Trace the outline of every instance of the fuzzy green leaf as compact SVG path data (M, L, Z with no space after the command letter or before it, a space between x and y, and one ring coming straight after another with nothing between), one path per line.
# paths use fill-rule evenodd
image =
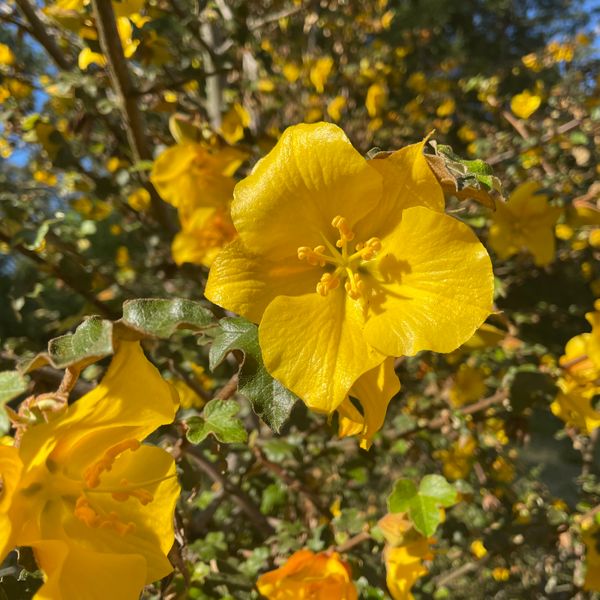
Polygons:
M209 358L210 369L214 369L222 362L227 354L233 350L241 350L244 354L244 359L239 371L239 392L249 399L254 411L274 432L279 432L282 426L288 419L293 406L297 400L296 396L270 375L264 366L258 340L258 330L257 326L240 317L220 319L219 324L219 330L210 349Z
M239 406L235 401L229 400L214 399L207 403L204 408L202 416L191 417L187 422L187 437L190 442L197 444L201 442L211 433L216 439L223 443L244 443L247 439L247 434L241 422L236 416L239 411Z

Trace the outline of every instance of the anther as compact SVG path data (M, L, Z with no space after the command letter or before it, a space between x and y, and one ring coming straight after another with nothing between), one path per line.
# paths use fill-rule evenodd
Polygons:
M98 461L87 468L84 473L84 480L88 488L96 488L100 483L100 477L103 472L110 471L117 457L124 452L128 450L135 451L140 447L140 441L133 439L129 439L123 441L108 449Z
M355 236L348 223L347 219L339 215L332 220L332 226L339 230L340 235L340 239L336 243L337 248L343 248L346 242L353 240Z
M327 296L330 290L336 289L340 285L340 280L338 276L334 274L330 273L324 273L316 287L316 291L322 296Z
M120 484L124 489L112 493L112 498L117 501L123 502L130 498L136 498L142 505L146 505L153 501L154 495L147 490L142 488L126 489L132 485L127 479L121 479Z

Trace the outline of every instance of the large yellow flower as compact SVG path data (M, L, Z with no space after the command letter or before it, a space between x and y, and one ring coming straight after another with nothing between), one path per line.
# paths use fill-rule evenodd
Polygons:
M207 207L219 208L230 202L235 184L232 176L245 158L245 153L230 147L213 151L204 144L187 142L167 148L155 161L150 178L161 197L167 202L178 208L181 220L185 220L196 208Z
M357 600L358 597L349 566L341 560L337 553L320 552L316 554L309 550L301 550L294 553L283 566L260 576L257 582L257 588L262 595L269 600L295 600L304 598L312 600Z
M0 559L15 546L31 546L46 581L35 596L36 600L74 600L89 599L136 600L144 586L167 575L172 569L166 556L173 543L173 511L179 492L174 461L168 453L157 447L139 444L156 428L173 420L177 406L177 395L147 360L138 342L121 342L105 377L98 386L50 422L32 427L23 436L19 448L0 446L0 468L3 484L0 500Z
M546 195L538 193L541 187L538 182L527 182L517 187L510 197L507 203L497 202L489 237L490 245L502 260L525 250L532 254L536 265L543 266L548 264L553 260L555 251L554 226L563 208L550 206Z
M361 376L380 366L388 356L413 355L422 350L450 352L470 338L491 311L493 280L489 256L469 227L444 213L444 196L422 153L424 142L404 148L385 159L367 161L354 149L341 129L331 123L293 126L286 130L273 150L259 162L250 176L236 185L231 215L239 236L213 261L205 294L212 301L259 324L259 340L267 370L315 410L330 414L342 404ZM382 391L389 392L390 385L381 385ZM392 369L385 372L394 380Z

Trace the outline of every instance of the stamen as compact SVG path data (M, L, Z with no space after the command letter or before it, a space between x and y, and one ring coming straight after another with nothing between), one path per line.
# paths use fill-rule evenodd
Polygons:
M74 512L75 517L91 528L113 529L121 536L131 533L135 530L135 524L132 522L125 523L121 521L118 514L113 511L106 515L102 516L93 508L88 499L84 496L80 496L77 500Z
M322 275L320 280L316 287L316 291L322 296L326 297L330 290L336 289L340 283L340 279L336 273L331 273L327 272Z
M380 238L373 237L368 240L365 244L360 243L355 246L356 252L349 257L349 262L357 259L365 260L365 261L373 259L381 249L382 246Z
M332 226L339 230L340 235L340 239L336 242L336 246L342 249L343 254L345 257L348 242L354 239L355 235L351 229L346 218L339 215L332 220Z
M138 449L141 445L139 441L134 439L128 439L117 444L106 451L101 459L87 468L84 473L84 480L88 488L96 488L100 483L100 477L103 472L110 471L117 457L121 454L128 450L134 451Z
M312 249L307 246L298 247L297 254L299 260L305 260L310 264L314 266L319 266L323 267L326 263L333 264L337 264L336 260L332 257L325 255L324 253L326 249L322 244Z
M345 288L348 294L352 299L357 300L361 298L363 294L364 290L364 282L360 279L359 275L355 274L349 267L346 270L348 277L345 283Z

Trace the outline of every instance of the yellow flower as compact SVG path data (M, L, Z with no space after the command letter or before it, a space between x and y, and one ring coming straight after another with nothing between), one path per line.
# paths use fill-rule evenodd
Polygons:
M136 211L141 212L147 210L150 205L150 195L148 191L144 188L138 188L128 195L127 199L127 203Z
M298 79L301 73L300 68L296 64L291 62L287 62L283 67L282 72L287 81L291 83L295 83Z
M210 300L259 324L259 341L267 370L315 410L328 414L338 409L360 377L382 364L387 356L413 355L425 349L448 353L468 339L491 311L493 279L489 257L469 227L444 213L444 196L422 153L424 142L399 150L386 159L366 161L351 145L344 133L334 124L320 123L287 128L274 148L235 189L231 216L239 236L218 255L211 268L205 294ZM385 397L373 407L385 413ZM363 409L369 410L372 402L366 400ZM383 371L394 379L393 369Z
M246 110L239 103L235 103L223 117L221 128L221 133L226 141L231 145L244 138L244 129L250 125L250 116Z
M456 102L450 98L445 100L442 104L439 105L436 111L437 116L442 117L446 117L451 115L455 112L456 106Z
M194 211L189 218L182 222L182 231L175 236L172 245L172 253L174 261L179 265L187 262L202 265L209 267L220 250L237 235L231 219L227 206L216 208L201 208Z
M495 459L491 465L493 476L497 481L504 483L510 483L514 479L515 475L515 467L504 458L500 456Z
M541 104L541 99L540 95L532 94L529 90L525 90L521 93L516 95L511 99L510 106L513 113L518 117L523 119L527 119L536 111L537 111Z
M439 450L434 453L434 457L442 461L443 465L443 472L445 477L451 480L466 479L470 472L474 462L477 449L477 444L475 439L470 435L463 435L447 449Z
M243 153L232 148L227 148L212 152L204 145L196 143L186 142L166 149L155 161L150 177L151 181L162 198L180 210L180 217L188 218L191 212L200 207L219 207L231 200L235 181L232 176L245 157Z
M486 375L483 370L463 363L460 366L457 372L449 395L452 406L457 408L475 401L483 397L487 388L485 382Z
M342 111L346 106L347 102L345 96L337 96L327 105L327 112L333 121L337 122L341 119Z
M92 64L96 64L99 66L106 66L106 60L102 53L92 51L89 47L84 47L80 52L78 58L78 65L80 70L85 70Z
M79 600L88 596L92 584L96 597L135 600L145 585L165 576L173 570L166 556L173 543L173 511L179 492L174 461L168 453L157 447L139 444L156 428L173 420L177 407L176 394L145 357L138 342L121 342L104 378L98 386L49 422L31 427L22 436L20 448L0 446L0 470L3 480L3 490L0 499L0 559L15 546L31 546L45 581L35 599Z
M560 364L564 369L564 374L557 382L559 392L555 400L551 405L552 412L568 424L576 427L588 434L600 426L600 411L593 403L600 393L600 304L597 300L595 307L596 311L586 313L586 318L592 326L592 331L578 335L567 342L564 355L560 358Z
M310 71L309 77L311 82L319 94L323 93L325 85L333 68L334 62L332 58L328 56L329 57L323 57L318 59L313 66Z
M492 572L492 577L497 581L506 581L509 579L510 575L510 571L508 569L497 567L499 568L494 568Z
M430 546L433 540L421 537L416 540L400 546L387 546L384 552L384 558L386 566L386 581L390 594L394 600L412 600L413 596L410 590L417 580L428 572L427 568L423 565L423 560L432 558Z
M0 43L0 65L4 65L8 66L13 65L15 61L15 57L10 47L5 44Z
M369 116L372 118L379 116L385 107L387 102L388 94L387 85L380 83L374 83L369 88L367 92L365 103Z
M539 183L531 181L518 186L506 203L499 202L495 205L497 209L493 216L489 239L490 245L498 255L500 259L504 260L524 250L532 254L536 265L544 266L552 262L555 252L554 226L563 209L550 206L546 195L537 193L541 187Z
M586 576L583 586L584 590L595 591L600 591L600 528L593 527L583 533L582 538L586 546Z
M334 552L321 552L316 554L308 550L304 549L294 553L283 566L260 576L257 582L258 591L269 600L286 600L306 598L312 600L357 600L358 596L356 588L352 581L350 567L340 559L339 554Z
M560 43L556 41L548 43L547 50L553 61L558 62L571 62L574 57L574 48L573 44L569 43Z
M523 56L521 60L525 67L535 72L539 72L542 69L543 65L538 57L535 53L530 53L530 54Z
M472 542L470 546L470 550L474 556L478 559L480 559L487 555L487 550L481 539L477 539Z

